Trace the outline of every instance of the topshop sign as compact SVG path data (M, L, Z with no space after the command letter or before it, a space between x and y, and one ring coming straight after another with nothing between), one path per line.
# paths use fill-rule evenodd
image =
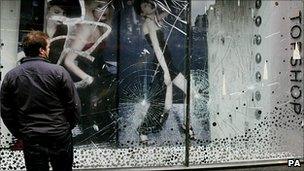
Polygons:
M303 86L302 79L303 73L301 69L302 62L301 57L297 58L296 59L294 55L290 60L290 64L292 69L290 71L290 80L292 84L290 91L292 99L290 103L293 107L294 112L300 115L303 107L301 101L303 94L302 95ZM302 50L302 42L298 40L301 40L302 32L301 23L302 25L302 14L301 10L300 10L297 16L290 18L291 21L293 25L291 28L290 32L292 43L290 44L294 50L299 50L299 54L301 54Z

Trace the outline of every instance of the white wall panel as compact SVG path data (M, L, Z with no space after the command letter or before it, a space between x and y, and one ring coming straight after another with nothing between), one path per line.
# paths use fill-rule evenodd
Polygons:
M20 0L2 0L0 1L1 5L1 19L0 23L1 29L1 34L0 38L3 45L0 50L0 61L3 68L1 69L2 75L1 74L2 80L6 73L14 67L16 66L17 53L18 43L19 25L20 9ZM1 140L0 147L9 145L6 143L11 141L11 136L8 136L8 131L4 125L1 118Z

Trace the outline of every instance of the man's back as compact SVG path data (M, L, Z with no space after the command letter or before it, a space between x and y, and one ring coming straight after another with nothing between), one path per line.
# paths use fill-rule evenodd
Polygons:
M68 110L71 106L67 106L66 99L74 99L74 97L70 97L76 92L64 92L66 91L71 91L65 87L72 85L67 85L67 79L71 79L63 67L48 63L47 60L40 57L27 57L22 60L20 65L9 72L4 79L2 90L4 96L7 95L12 96L11 100L6 100L4 107L14 112L19 126L19 130L22 134L22 136L26 135L26 139L42 135L45 136L49 136L60 137L70 131L71 126L68 120ZM72 106L76 111L78 106ZM7 109L5 108L1 110Z
M76 125L79 119L81 108L80 101L74 83L69 74L63 67L51 64L47 60L50 49L50 40L47 34L40 31L31 31L23 38L22 45L26 57L21 60L21 65L13 69L7 73L2 83L0 95L1 99L1 116L5 125L12 134L17 138L23 141L23 150L25 163L27 171L49 171L49 161L54 171L72 171L73 157L73 145L71 129Z

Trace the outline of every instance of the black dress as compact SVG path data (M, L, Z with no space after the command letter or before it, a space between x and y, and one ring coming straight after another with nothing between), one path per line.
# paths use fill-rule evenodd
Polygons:
M147 134L153 132L159 132L162 128L164 124L167 119L168 115L167 110L166 112L164 108L165 106L166 86L164 82L163 71L159 66L157 71L152 83L150 85L148 98L149 97L151 98L147 99L150 103L150 106L145 117L138 130L140 134ZM179 72L173 64L170 52L168 48L168 46L167 45L164 51L165 43L164 34L161 30L157 30L156 32L160 47L163 52L164 56L170 75L171 80L173 80L177 76ZM149 44L152 46L152 43L149 34L146 34L145 37ZM153 62L158 63L156 56ZM153 69L152 67L152 71L157 69L155 65ZM154 91L157 90L159 91Z

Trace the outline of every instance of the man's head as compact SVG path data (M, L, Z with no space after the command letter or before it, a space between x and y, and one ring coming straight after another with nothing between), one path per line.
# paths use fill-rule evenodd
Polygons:
M156 11L156 7L154 2L151 0L135 0L134 5L135 12L139 15L145 16L148 15L152 14Z
M44 58L48 58L50 48L49 50L50 43L49 38L49 37L47 34L40 31L32 31L26 35L23 39L22 45L23 47L24 52L27 57L34 57L39 56Z

